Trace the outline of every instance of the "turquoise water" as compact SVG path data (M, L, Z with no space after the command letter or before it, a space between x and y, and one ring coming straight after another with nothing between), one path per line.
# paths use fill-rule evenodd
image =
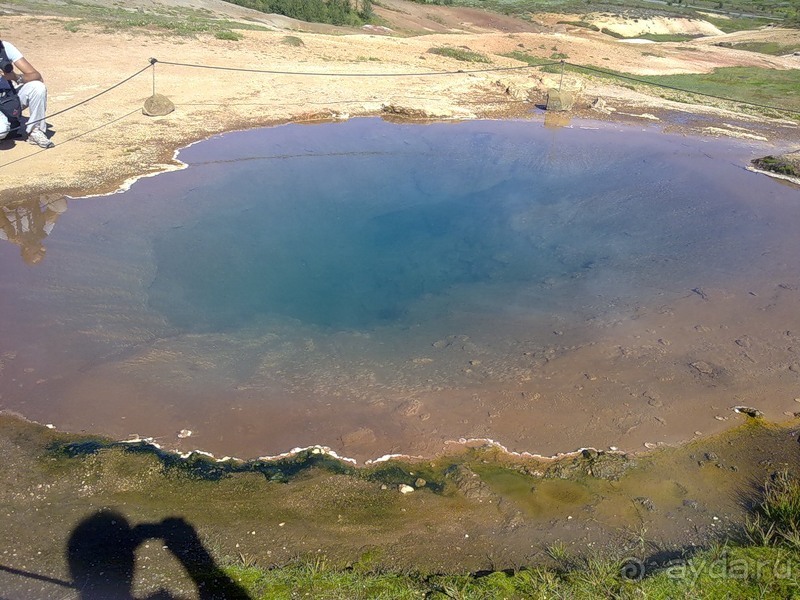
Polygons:
M68 200L68 209L48 212L49 235L36 238L48 251L37 265L23 262L19 244L0 240L0 352L5 370L0 382L0 405L43 420L56 413L68 427L125 432L139 402L151 420L139 415L139 428L181 429L186 407L208 421L213 407L247 394L250 414L310 398L384 406L422 392L473 389L520 379L554 330L635 318L635 312L691 295L696 288L746 286L758 281L796 281L800 214L797 189L746 171L742 165L767 149L746 143L665 135L623 127L547 129L537 122L480 122L399 126L371 118L313 126L293 125L228 134L188 147L179 154L189 168L138 181L129 191L109 197ZM430 356L457 343L462 354ZM126 408L109 408L115 393ZM488 373L478 382L473 363Z
M653 286L677 289L691 284L691 276L706 278L747 267L761 235L745 198L733 197L731 182L702 176L703 162L713 162L676 138L655 145L632 132L611 136L588 131L543 132L528 124L403 126L365 120L314 128L295 126L264 133L247 132L190 149L181 154L205 184L191 192L199 213L184 226L153 237L157 274L149 289L150 306L182 330L209 331L239 327L263 315L280 315L325 328L366 330L380 326L406 325L427 317L414 311L421 301L459 289L463 308L476 303L501 311L513 304L533 312L564 304L538 288L545 282L587 277L603 288L611 275L627 274L616 294L638 296ZM203 161L213 152L227 155L224 163ZM667 268L674 280L665 279L653 269ZM708 262L698 274L697 256ZM579 305L591 298L568 298Z

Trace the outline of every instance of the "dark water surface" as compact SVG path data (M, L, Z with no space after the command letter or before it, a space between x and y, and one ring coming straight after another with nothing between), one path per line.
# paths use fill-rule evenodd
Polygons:
M324 424L312 425L313 401L348 404L364 421L351 429L375 432L368 410L392 408L431 391L474 389L520 378L519 357L542 337L571 324L628 319L637 307L659 305L706 287L740 285L731 282L798 280L799 190L741 168L765 149L738 142L681 137L627 129L546 129L536 122L481 122L401 126L370 118L334 124L288 126L228 134L192 146L179 153L189 168L138 181L130 191L109 197L71 200L44 241L47 256L36 266L23 263L18 246L0 241L0 367L0 406L73 428L93 428L118 434L219 429L242 430L235 414L220 417L220 405L266 421L303 404L305 416L280 425L285 441L321 434ZM366 440L376 446L394 447L389 430ZM430 354L457 343L463 352L458 358ZM234 445L239 453L266 451L253 430L250 450ZM491 365L479 382L469 365Z

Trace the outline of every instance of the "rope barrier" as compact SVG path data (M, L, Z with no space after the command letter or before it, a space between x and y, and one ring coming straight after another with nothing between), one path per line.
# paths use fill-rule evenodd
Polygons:
M571 67L611 77L679 92L702 96L742 105L800 115L800 110L747 101L655 82L594 67L567 62L563 60L543 63L504 67L492 67L468 70L408 72L404 73L351 73L288 71L269 69L258 69L162 61L150 57L148 64L131 75L111 86L75 104L47 116L46 118L52 118L84 105L105 94L119 87L138 76L148 69L152 67L152 89L154 96L156 91L155 64L192 68L264 74L312 77L418 77L515 71L561 65L563 78L563 68L566 64ZM62 143L68 142L100 129L135 113L138 109L121 117L66 140ZM26 156L0 166L5 167L27 158ZM9 134L22 128L22 124L9 130ZM28 121L26 125L36 124L46 119L35 121Z
M527 65L504 67L497 67L469 70L412 72L406 73L346 73L324 72L299 72L275 70L253 69L238 67L231 67L162 61L152 58L150 63L193 68L267 74L302 76L343 77L405 77L438 76L460 74L467 74L521 70L561 64L561 61L532 65Z
M124 119L136 113L140 112L139 108L125 114L84 132L78 134L68 139L62 141L58 144L62 145L106 127ZM43 148L35 152L0 165L0 169L9 166L26 159L46 151L48 150Z
M306 76L343 77L398 77L431 76L509 71L539 68L558 65L568 65L575 68L597 73L607 76L672 90L750 106L795 114L800 114L800 110L757 103L659 83L598 68L571 63L563 60L552 62L506 67L497 67L471 70L439 71L408 73L342 73L320 72L302 72L254 69L162 61L151 58L151 64L161 63L166 65L195 68L280 75ZM563 69L561 74L563 79Z
M45 118L33 121L29 121L25 124L28 125L35 124L65 113L91 101L113 90L134 78L153 66L153 61L148 66L144 67L138 71L108 88L101 91L96 94L73 105L49 115ZM7 135L22 128L22 124L18 126L10 129Z

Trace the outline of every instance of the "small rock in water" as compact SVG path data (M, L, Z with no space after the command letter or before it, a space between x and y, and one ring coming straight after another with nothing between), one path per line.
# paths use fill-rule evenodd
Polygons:
M401 494L408 494L413 492L415 491L413 487L406 484L400 484L398 488Z
M690 366L697 370L700 373L706 375L713 375L714 373L713 367L709 364L703 361L697 361L689 364Z
M744 414L749 417L754 418L759 418L763 416L763 414L760 410L750 407L740 406L733 407L734 412Z
M186 429L182 429L177 435L177 437L182 439L190 437L193 433L191 430Z
M652 500L646 497L638 497L633 499L649 512L651 512L655 509L655 505Z
M417 478L415 482L415 486L416 488L420 488L425 487L427 483L425 479L421 478Z

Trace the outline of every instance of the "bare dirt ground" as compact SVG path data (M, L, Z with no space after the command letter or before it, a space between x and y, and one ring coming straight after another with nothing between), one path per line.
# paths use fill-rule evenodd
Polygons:
M174 167L174 149L222 131L296 120L382 114L388 105L405 113L444 119L527 116L558 78L533 69L457 74L432 77L321 77L281 74L260 74L157 65L154 79L149 71L80 107L56 114L103 91L147 65L151 56L163 61L298 73L364 73L392 75L524 66L519 61L501 56L518 50L542 58L564 54L572 62L643 74L708 72L719 66L747 65L784 69L800 67L800 56L776 57L715 46L704 41L659 44L655 53L652 44L629 44L584 28L558 24L564 15L539 15L531 22L477 10L428 6L400 0L389 0L376 10L393 32L312 25L277 16L264 15L222 2L173 0L176 20L185 9L264 26L268 31L241 31L241 41L219 40L210 35L184 37L146 29L110 29L62 16L46 16L39 5L35 17L21 13L15 4L4 18L3 38L16 44L45 77L49 90L49 110L56 148L43 152L20 141L1 143L0 167L10 174L0 193L0 202L43 193L76 194L114 191L128 179ZM630 114L652 113L660 109L708 112L730 119L732 115L649 96L597 80L567 75L563 85L578 93L578 108L586 108L598 97ZM158 119L142 115L141 108L154 89L174 101L176 112ZM429 49L442 46L465 48L487 55L491 64L469 63L428 53ZM125 5L143 11L166 4L142 1ZM770 36L797 39L798 31L770 30ZM101 8L113 4L96 1Z

